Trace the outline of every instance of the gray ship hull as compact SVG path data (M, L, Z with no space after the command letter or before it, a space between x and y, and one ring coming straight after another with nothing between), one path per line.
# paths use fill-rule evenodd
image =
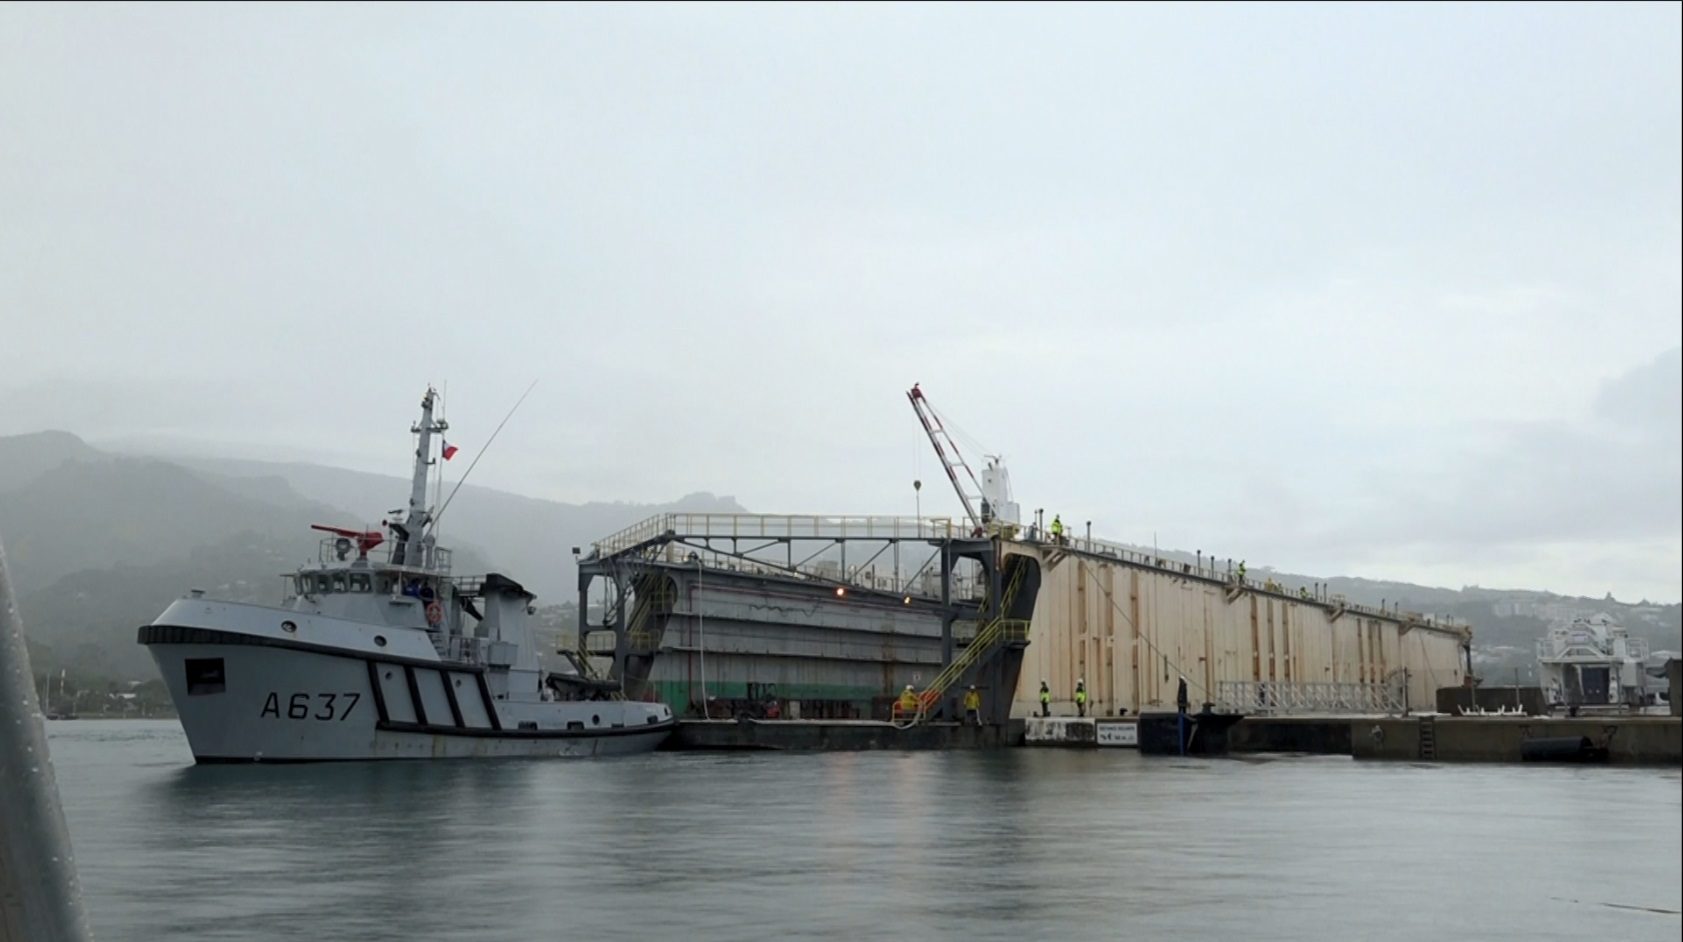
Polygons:
M649 752L659 747L677 725L666 706L622 700L518 702L494 698L484 668L438 660L321 642L351 626L312 620L317 643L273 636L275 632L230 630L233 619L218 616L251 614L258 607L221 603L196 625L171 624L169 610L156 623L140 628L140 642L148 647L168 687L197 763L354 761L359 760L524 757L591 757Z

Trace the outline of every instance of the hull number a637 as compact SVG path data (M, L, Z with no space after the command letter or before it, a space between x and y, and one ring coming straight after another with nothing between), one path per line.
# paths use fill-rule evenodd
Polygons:
M259 717L285 718L293 720L344 721L357 705L361 697L361 693L293 693L283 702L282 695L276 692L269 692Z

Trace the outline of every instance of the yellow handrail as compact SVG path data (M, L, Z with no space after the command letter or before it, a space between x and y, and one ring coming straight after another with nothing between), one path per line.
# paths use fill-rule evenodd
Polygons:
M971 643L938 674L918 697L919 703L918 719L922 719L932 707L962 675L1000 644L1012 641L1027 641L1029 620L1006 618L1026 572L1026 565L1019 563L1003 595L998 616L979 630Z

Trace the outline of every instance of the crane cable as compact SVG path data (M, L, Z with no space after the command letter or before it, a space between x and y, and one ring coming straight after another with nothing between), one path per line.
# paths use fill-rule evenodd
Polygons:
M1165 664L1173 668L1179 676L1185 678L1191 686L1195 686L1201 692L1207 696L1211 693L1206 687L1188 675L1186 671L1141 632L1138 625L1121 607L1116 601L1110 589L1096 579L1096 567L1092 567L1088 573L1097 587L1104 593L1107 600L1133 631L1136 638L1161 657Z

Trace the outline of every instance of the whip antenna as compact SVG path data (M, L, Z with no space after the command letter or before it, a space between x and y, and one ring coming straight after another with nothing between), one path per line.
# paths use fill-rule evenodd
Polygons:
M535 378L533 382L511 408L480 450L439 510L432 518L427 527L428 532L435 530L438 522L444 512L493 442L499 433L536 385L539 380Z

